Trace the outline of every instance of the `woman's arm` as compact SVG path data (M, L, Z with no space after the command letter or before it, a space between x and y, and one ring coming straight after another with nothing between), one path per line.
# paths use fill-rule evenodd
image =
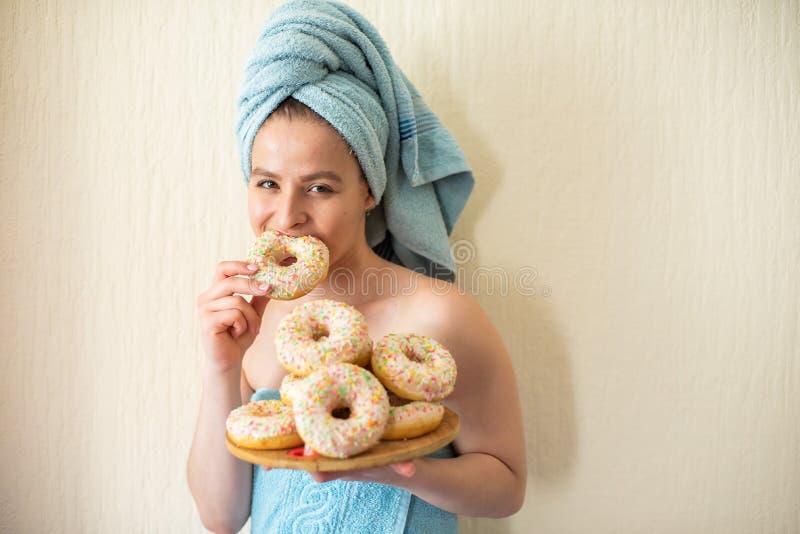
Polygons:
M201 339L205 354L202 376L203 387L196 429L187 464L188 483L204 526L215 533L238 532L249 518L252 487L252 466L232 456L226 449L226 420L229 412L247 400L241 359L259 333L262 318L268 299L263 294L265 289L252 287L252 279L241 276L252 272L243 261L219 262L210 288L198 297L197 304L201 326ZM249 302L242 296L249 294L254 296Z
M460 430L454 445L459 456L451 460L423 458L415 462L416 474L401 485L426 501L455 513L468 516L503 517L516 513L524 502L527 474L523 426L517 385L512 365L499 334L475 301L463 295L446 296L446 310L439 310L438 317L448 318L446 323L434 328L441 332L437 339L450 349L458 364L458 374L455 391L444 403L460 416Z
M188 461L187 472L188 482L203 524L207 529L218 534L238 532L246 522L250 513L252 474L252 466L236 458L229 453L225 444L225 422L230 411L242 404L240 382L241 368L235 367L224 371L204 371L202 399L196 429Z
M461 515L491 517L504 517L519 511L524 501L527 474L522 419L517 386L512 366L499 334L473 299L456 294L436 298L434 302L426 302L424 308L426 318L416 331L434 337L451 351L458 365L458 376L453 394L444 403L460 416L460 432L454 444L459 456L453 459L421 458L413 461L413 466L406 463L390 467L362 470L336 474L315 474L314 478L319 481L335 478L376 481L401 487L440 508Z

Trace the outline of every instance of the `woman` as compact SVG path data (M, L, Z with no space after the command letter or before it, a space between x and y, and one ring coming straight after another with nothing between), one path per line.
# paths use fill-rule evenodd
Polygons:
M255 236L270 228L295 236L312 235L326 243L330 251L330 276L309 295L293 301L268 301L265 288L253 287L247 263L236 260L219 263L210 287L197 298L204 350L203 391L196 432L188 462L189 484L204 525L214 532L237 532L251 515L253 531L287 531L308 528L343 531L455 531L455 514L501 518L518 511L524 499L526 468L520 409L514 373L500 336L477 304L452 285L414 271L443 272L435 245L421 246L425 239L396 237L408 235L409 219L424 217L398 201L410 172L400 123L379 82L373 84L377 89L352 114L360 118L378 104L385 118L369 119L360 127L384 144L372 142L340 116L345 102L325 109L327 95L367 94L371 83L352 80L358 65L336 78L332 72L297 89L298 83L269 83L293 90L291 97L278 90L265 91L260 107L252 105L247 80L240 105L248 117L239 121L244 168L248 181L249 220ZM434 337L449 349L459 366L456 387L444 404L460 416L460 432L451 448L432 456L381 468L310 475L301 471L255 469L230 455L225 448L225 420L230 410L254 398L273 398L286 371L277 363L272 342L278 321L295 306L322 297L351 303L365 315L372 340L391 332L413 332ZM349 24L376 45L389 69L395 69L377 33L356 12L334 3L299 1L283 5L269 20L260 40L271 42L270 51L283 59L288 54L274 51L276 41L298 48L297 40L284 38L299 25L308 36L310 21L317 21L318 30L353 39ZM395 261L413 265L415 271L379 256L369 244L370 227L383 229L383 244L377 249ZM276 72L282 69L254 54L248 73ZM453 182L434 193L452 192L465 172L458 168ZM430 140L421 140L415 152L420 164ZM422 101L408 83L414 106L419 110ZM439 222L449 232L460 207L450 221ZM289 76L294 77L303 64L293 64ZM455 210L438 200L443 214ZM313 44L299 44L301 57ZM369 49L363 57L377 57ZM283 39L269 41L277 32ZM429 220L425 227L437 230ZM385 122L389 133L380 131Z

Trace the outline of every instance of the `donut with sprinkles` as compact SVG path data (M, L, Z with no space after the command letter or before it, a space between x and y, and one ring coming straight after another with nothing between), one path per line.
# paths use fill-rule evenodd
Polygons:
M372 344L366 319L356 308L345 303L326 299L322 299L308 302L296 307L279 322L275 336L276 357L281 365L292 374L305 377L319 367L333 363L342 362L352 363L363 366L369 362L372 350Z
M258 269L251 277L254 281L268 285L267 296L277 300L292 300L307 294L327 276L329 264L329 252L327 246L320 240L312 236L303 236L295 237L273 230L267 230L254 241L247 252L247 262L257 265ZM297 261L291 262L292 257Z
M282 402L288 406L292 406L292 398L294 395L300 382L305 378L290 373L290 374L285 375L281 382L281 385L279 390L281 399Z
M249 402L231 411L226 420L226 430L228 438L239 447L251 449L280 449L299 446L303 443L296 429L291 409L278 400L264 400Z
M372 447L382 438L388 420L389 404L387 392L374 375L359 366L347 363L337 363L321 367L299 383L297 392L293 396L293 408L297 430L308 448L324 456L341 459L351 457ZM346 418L336 417L335 412L347 407L349 414Z
M371 360L371 369L384 385L388 389L400 397L406 399L431 402L440 401L451 393L455 384L457 373L455 360L446 348L433 338L412 333L404 334L390 333L379 340L375 345Z
M422 401L412 401L405 404L390 407L386 430L381 439L386 440L395 440L415 438L435 430L440 424L444 415L444 408L441 404Z

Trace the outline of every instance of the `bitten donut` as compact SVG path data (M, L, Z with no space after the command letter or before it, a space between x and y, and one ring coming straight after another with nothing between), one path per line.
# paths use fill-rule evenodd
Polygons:
M326 277L329 264L329 252L327 246L320 240L312 236L294 237L269 229L259 236L250 247L247 254L247 261L258 266L258 270L251 277L258 282L262 282L270 286L267 294L270 298L278 300L290 300L298 298L308 293ZM287 258L296 258L295 262L288 265L284 264Z
M438 427L443 419L444 407L440 404L421 401L413 401L399 406L390 406L389 415L386 428L381 439L386 440L395 440L419 437L432 431Z
M288 406L292 406L292 398L297 391L297 387L304 377L291 374L287 374L282 380L280 390L281 401Z
M365 317L353 307L345 303L326 299L308 302L296 307L280 321L275 334L276 357L281 365L291 373L300 376L305 376L321 366L339 362L355 363L362 366L367 364L371 355L372 345Z
M379 441L384 432L388 418L389 406L387 393L376 377L361 367L346 363L338 363L319 368L300 383L297 392L293 397L293 408L297 430L307 447L324 456L335 458L347 458L369 449ZM349 416L345 419L334 417L334 409L349 408Z
M228 438L235 444L240 447L252 449L280 449L299 446L303 443L296 430L291 409L286 406L278 400L261 400L247 403L231 411L226 420L226 427Z
M413 400L422 400L430 402L441 400L452 392L455 382L457 373L455 361L447 349L435 340L429 337L413 334L388 334L378 341L374 348L371 360L371 367L373 372L387 388L402 398Z

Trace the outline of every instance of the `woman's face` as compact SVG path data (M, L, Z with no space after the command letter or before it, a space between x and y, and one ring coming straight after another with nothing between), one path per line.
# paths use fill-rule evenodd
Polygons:
M302 119L290 120L284 117L274 117L266 120L255 137L252 149L252 169L248 192L248 205L251 228L256 236L269 229L281 231L292 236L311 235L322 240L329 247L331 264L335 264L355 251L357 246L365 242L364 225L365 213L374 203L355 157L351 155L345 142L332 127Z

